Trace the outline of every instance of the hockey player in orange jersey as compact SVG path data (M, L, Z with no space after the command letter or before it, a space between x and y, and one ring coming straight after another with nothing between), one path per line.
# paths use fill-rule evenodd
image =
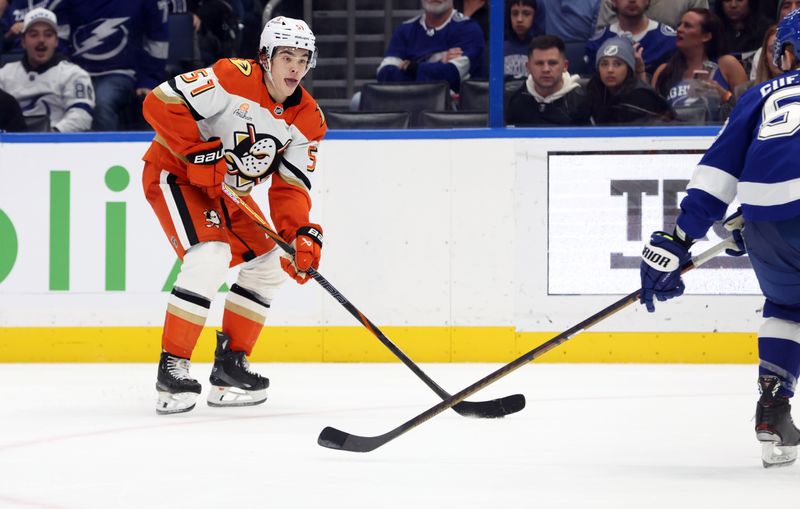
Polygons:
M176 76L155 88L144 101L144 116L157 133L144 158L143 189L172 247L182 260L182 267L168 301L156 387L158 394L157 413L168 414L192 410L202 387L189 373L190 359L215 294L224 281L228 268L241 265L239 276L226 297L221 332L217 332L217 347L210 380L212 387L206 402L212 406L240 406L264 403L269 380L250 370L247 360L260 334L274 294L288 274L302 284L308 280L305 270L319 267L323 229L310 221L310 191L315 173L318 146L326 131L325 118L315 101L299 83L317 59L314 35L304 21L281 17L269 20L261 34L258 60L224 59L207 68ZM249 195L256 185L268 182L270 214L276 230L297 249L294 259L288 258L244 215L221 196L222 181L237 191L252 208L260 210Z

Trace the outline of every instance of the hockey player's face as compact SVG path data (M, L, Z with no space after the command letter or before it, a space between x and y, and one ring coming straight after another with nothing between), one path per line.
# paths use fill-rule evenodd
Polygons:
M600 61L598 67L598 71L600 79L605 86L610 89L616 89L622 84L627 76L628 70L628 66L621 59L614 57L603 57Z
M298 48L280 47L274 52L270 65L272 77L272 84L275 88L275 99L283 100L295 91L306 71L309 64L310 51Z
M44 64L52 58L58 43L56 32L49 24L43 23L36 23L29 27L23 35L21 41L22 45L25 50L29 63L34 67Z

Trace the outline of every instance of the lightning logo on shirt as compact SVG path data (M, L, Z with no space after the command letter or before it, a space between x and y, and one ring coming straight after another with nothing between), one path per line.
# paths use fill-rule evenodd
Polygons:
M73 37L73 45L75 49L73 56L82 55L84 59L99 61L114 57L124 49L128 41L128 29L123 25L130 17L122 17L120 18L110 18L97 20L78 28ZM102 50L102 53L93 52L93 50Z

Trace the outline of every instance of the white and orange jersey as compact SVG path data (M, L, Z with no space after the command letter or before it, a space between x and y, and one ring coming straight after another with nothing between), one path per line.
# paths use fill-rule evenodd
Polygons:
M262 67L252 60L222 59L210 67L177 76L159 85L146 98L143 111L145 117L157 134L144 158L179 176L186 177L187 156L213 145L216 138L220 140L222 150L231 170L225 177L226 183L244 195L249 193L254 186L273 177L269 194L271 214L279 231L307 223L311 204L309 194L314 179L318 146L327 129L324 115L314 99L300 86L284 103L277 103L270 96L264 83Z

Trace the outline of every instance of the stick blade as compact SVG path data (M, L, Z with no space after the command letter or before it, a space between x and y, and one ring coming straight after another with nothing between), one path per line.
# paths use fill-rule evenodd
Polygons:
M350 434L329 426L323 429L318 438L318 445L331 449L348 451L353 452L369 452L379 447L392 438L384 439L385 435L374 437L367 437Z
M483 418L500 418L520 411L525 408L526 402L524 395L520 394L516 394L502 398L486 401L475 402L467 401L462 401L452 408L461 415L466 417Z

